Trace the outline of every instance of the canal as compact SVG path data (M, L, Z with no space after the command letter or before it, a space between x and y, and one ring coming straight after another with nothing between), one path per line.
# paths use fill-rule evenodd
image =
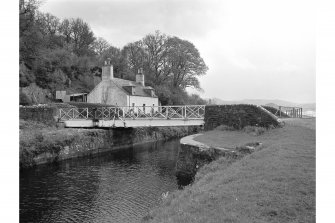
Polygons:
M139 222L150 210L161 202L163 193L170 192L178 189L178 183L175 174L175 168L178 156L179 146L179 138L171 141L150 143L136 146L117 152L102 154L98 156L70 160L61 162L57 164L39 166L33 169L24 170L20 171L20 222Z

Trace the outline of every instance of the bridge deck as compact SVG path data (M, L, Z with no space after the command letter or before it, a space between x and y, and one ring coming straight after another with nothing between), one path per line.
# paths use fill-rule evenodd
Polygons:
M180 126L203 125L204 121L205 105L189 105L187 106L148 106L144 107L140 106L128 107L114 107L92 108L62 108L59 112L59 120L65 123L65 127L87 127L85 128L94 127L138 127L161 126Z
M160 120L156 119L148 120L142 119L144 120L127 120L123 121L119 120L97 120L99 121L95 122L92 120L84 120L82 119L74 120L75 119L71 120L64 121L66 127L79 127L83 128L98 127L107 127L111 128L120 127L153 127L174 126L186 126L203 125L204 123L203 119L193 120Z

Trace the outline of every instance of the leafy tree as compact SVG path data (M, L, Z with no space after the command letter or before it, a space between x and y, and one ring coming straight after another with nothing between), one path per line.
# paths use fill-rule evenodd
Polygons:
M56 69L54 72L50 73L48 73L47 79L49 83L49 87L52 91L53 92L57 91L55 90L63 89L65 84L67 80L67 77L61 69Z
M88 73L84 73L84 74L79 76L78 80L82 83L83 91L88 93L89 92L95 87L94 82L94 77Z
M87 55L91 55L94 53L91 49L91 44L95 41L95 37L88 24L81 19L79 18L75 18L77 19L71 19L70 22L71 31L70 36L73 43L73 50L78 56Z
M169 49L168 54L168 59L171 66L171 73L172 77L170 81L173 87L179 87L184 90L187 87L193 87L197 89L201 89L197 77L205 74L208 69L204 61L200 56L199 52L192 43L186 40L182 40L177 37L173 37L168 39L168 43L167 44Z
M19 66L19 85L20 87L24 87L28 86L35 81L35 77L31 71L31 70L27 68L25 64L22 61Z
M42 34L36 25L35 16L40 3L39 1L35 0L20 0L19 5L19 42L20 62L24 62L28 67L31 67L34 61L38 55L38 51L40 48L40 44L42 41Z
M47 88L51 89L52 87L48 85L52 82L49 80L53 78L49 77L57 70L62 70L63 74L64 72L68 78L74 79L75 73L74 64L77 63L78 57L64 49L57 49L45 49L40 51L40 55L38 60L34 64L33 71L36 77L36 84L43 88Z
M170 88L166 85L156 85L155 87L154 85L155 92L159 99L159 100L163 106L172 104L171 94L172 95Z

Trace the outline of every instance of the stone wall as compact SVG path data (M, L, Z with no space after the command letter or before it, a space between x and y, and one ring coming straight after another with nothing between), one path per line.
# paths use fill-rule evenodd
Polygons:
M200 127L190 126L188 127L159 127L137 128L118 128L106 130L104 129L70 129L46 130L37 134L33 137L24 137L22 132L22 138L20 133L20 167L30 167L39 164L56 162L62 160L95 154L109 151L118 150L129 147L133 145L161 140L167 140L172 138L181 137L198 132Z
M269 128L271 125L277 127L280 123L272 116L257 106L255 105L239 104L237 105L212 105L206 106L205 111L205 119L204 117L205 124L204 126L205 130L211 130L215 128L220 125L225 125L233 127L236 129L241 129L246 126L250 125L251 126L259 126Z
M176 167L176 175L179 185L186 186L191 183L196 179L196 175L199 169L215 160L219 159L223 159L224 163L227 165L255 151L255 149L259 149L262 148L262 143L257 142L253 142L240 146L236 146L233 148L226 149L218 147L213 147L202 143L195 140L193 138L200 134L195 134L197 135L192 135L182 138L180 142L181 142Z
M225 153L220 150L215 148L211 148L203 149L195 145L181 144L178 156L176 167L176 175L179 185L186 186L193 181L198 169L224 155Z

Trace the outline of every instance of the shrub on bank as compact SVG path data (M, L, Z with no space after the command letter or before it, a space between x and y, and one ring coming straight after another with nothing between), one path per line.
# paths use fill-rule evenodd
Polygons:
M23 120L29 121L33 121L43 123L50 126L55 126L57 121L56 116L57 118L58 113L56 108L39 106L29 106L25 107L20 107L19 110L19 118Z
M222 131L232 131L236 130L234 127L225 125L219 125L221 126L217 126L215 129L215 130Z
M267 129L263 127L253 126L245 126L243 129L243 131L249 134L252 134L257 136L263 134L266 130Z
M51 127L41 122L26 120L20 119L19 122L19 129L23 130L26 129L30 129L32 130L46 128L47 128Z
M20 92L19 99L19 104L22 105L26 106L27 105L31 105L32 103L32 102L26 94L22 92Z

